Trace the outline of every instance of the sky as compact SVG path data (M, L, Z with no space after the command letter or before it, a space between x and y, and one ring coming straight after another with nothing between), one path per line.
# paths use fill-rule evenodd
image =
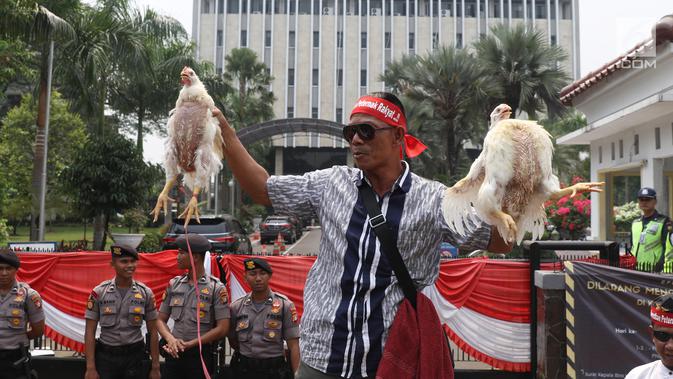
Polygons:
M673 1L669 0L579 0L580 40L580 70L582 76L598 68L609 61L615 58L651 35L651 28L660 18L667 14L673 14ZM136 6L143 8L148 6L162 13L173 17L182 23L191 36L193 1L187 0L135 0ZM161 137L148 136L145 143L145 159L152 162L161 162L163 146Z

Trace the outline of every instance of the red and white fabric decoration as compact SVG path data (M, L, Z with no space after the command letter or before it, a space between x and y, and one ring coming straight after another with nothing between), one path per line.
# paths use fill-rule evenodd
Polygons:
M530 371L529 276L527 263L484 259L461 259L442 262L437 282L423 291L433 302L451 340L468 354L499 369L520 372ZM41 294L46 317L46 335L58 343L80 352L84 352L84 313L88 296L92 289L102 281L113 277L114 273L109 264L110 256L108 252L84 252L80 253L20 253L21 263L17 279L26 282ZM303 288L308 273L316 257L280 256L266 258L275 270L270 282L271 289L287 296L295 303L299 317L303 311ZM158 304L161 300L166 286L171 278L182 273L176 266L176 250L141 255L135 278L147 284L154 292ZM231 302L241 297L250 289L244 279L243 260L249 256L223 255L220 262L226 273ZM206 257L206 270L219 277L219 270L212 257Z

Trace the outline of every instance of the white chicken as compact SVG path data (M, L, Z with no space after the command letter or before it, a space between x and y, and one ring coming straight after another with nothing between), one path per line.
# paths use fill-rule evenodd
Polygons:
M179 174L183 174L184 184L192 190L192 196L184 211L179 217L184 217L186 227L193 215L199 223L198 195L209 181L211 176L218 173L222 167L224 143L217 119L213 117L212 111L216 107L213 100L196 74L190 67L184 67L180 74L182 87L174 109L170 111L167 127L169 136L165 142L164 167L166 174L166 183L152 212L155 223L163 207L165 215L168 207L168 201L175 201L168 196L170 190L177 180Z
M533 241L543 236L546 217L544 202L550 198L559 198L569 194L574 197L577 192L595 191L600 193L603 183L578 183L568 188L560 189L559 181L552 171L553 145L550 134L534 121L510 119L511 107L501 103L491 114L491 125L484 141L482 152L472 165L467 176L446 190L442 206L444 216L448 224L460 234L465 234L465 224L474 220L475 214L486 223L496 226L500 235L509 242L521 242L526 232L531 232Z

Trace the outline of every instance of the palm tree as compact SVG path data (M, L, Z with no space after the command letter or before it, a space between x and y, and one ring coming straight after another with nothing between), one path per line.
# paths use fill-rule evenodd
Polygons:
M30 237L32 241L38 239L37 219L39 211L41 184L41 179L44 174L43 169L46 158L44 151L46 116L47 112L47 86L49 71L49 49L52 41L68 41L74 39L74 31L70 24L62 18L51 12L47 7L40 5L34 1L24 0L4 1L0 7L0 35L12 38L19 38L28 42L39 52L38 112L36 123L37 128L35 140L32 179L32 204ZM52 9L59 9L64 14L77 8L77 1L68 1L54 2Z
M273 117L273 104L275 97L269 88L273 79L264 63L258 61L255 52L247 48L235 48L225 58L225 66L224 79L233 89L227 102L230 107L226 113L229 120L235 128L264 121Z
M414 107L421 105L427 108L421 113L425 115L412 126L412 134L417 127L419 137L427 139L432 157L440 162L445 162L442 176L450 183L461 177L461 153L465 142L481 136L486 127L488 98L500 95L497 89L485 74L480 65L475 64L475 58L465 50L448 47L443 47L423 56L404 57L401 61L393 62L382 76L382 80L396 92L404 96L408 101L405 107Z
M518 110L525 111L531 118L538 112L548 111L550 117L560 116L563 112L564 108L559 99L558 93L570 79L560 67L559 63L566 59L566 55L561 47L548 45L545 41L546 37L539 31L532 29L528 29L522 24L510 27L500 24L491 27L491 33L474 44L479 62L485 67L487 73L502 90L502 95L498 100L512 106L514 116Z
M146 66L148 59L143 32L131 21L126 0L102 2L95 7L84 6L71 22L78 38L65 45L63 57L66 61L61 67L63 91L73 102L73 106L87 119L90 132L100 135L105 129L105 106L109 103L112 85L121 72L121 68L133 61L138 67Z
M179 84L177 79L179 71L185 65L194 66L196 63L194 59L193 47L186 32L181 24L173 18L162 16L148 8L144 12L136 11L132 13L130 21L133 28L142 31L143 43L147 59L136 60L134 55L127 61L121 62L120 69L111 85L110 105L123 114L131 114L135 116L136 147L142 154L144 133L147 128L144 121L148 120L156 125L160 119L164 119L173 105L179 89Z

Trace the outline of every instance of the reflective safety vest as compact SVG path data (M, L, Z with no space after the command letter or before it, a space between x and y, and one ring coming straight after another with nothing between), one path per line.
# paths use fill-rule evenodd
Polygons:
M664 255L669 255L673 254L673 246L669 240L668 231L666 227L668 220L667 216L658 215L657 217L649 221L643 231L643 227L642 218L633 222L631 231L632 237L632 253L636 258L638 264L644 264L649 266L656 271L661 271L661 266L664 262ZM666 242L662 241L662 233L664 234Z

